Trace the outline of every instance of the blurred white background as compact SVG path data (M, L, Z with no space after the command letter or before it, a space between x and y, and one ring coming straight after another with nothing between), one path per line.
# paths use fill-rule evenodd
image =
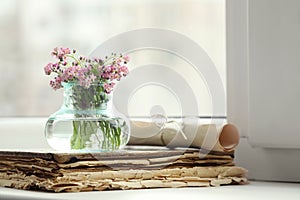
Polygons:
M172 30L185 35L200 45L207 53L214 63L225 86L225 62L225 0L41 0L0 0L0 117L19 116L48 116L57 110L62 102L62 91L52 91L48 84L50 79L42 73L44 65L51 61L50 52L55 46L63 46L77 49L82 55L88 55L101 43L115 35L131 30L148 27L152 27ZM164 64L172 67L186 79L197 92L197 100L201 103L199 115L209 115L211 111L210 96L201 77L197 76L190 65L171 55L144 49L131 55L132 61L129 67L133 68L151 62ZM153 103L166 106L167 114L174 115L180 114L180 106L172 94L168 91L158 88L147 86L133 95L131 103L128 107L130 115L148 115L149 109ZM155 97L155 102L150 100L156 93L162 94ZM199 86L203 92L199 92Z

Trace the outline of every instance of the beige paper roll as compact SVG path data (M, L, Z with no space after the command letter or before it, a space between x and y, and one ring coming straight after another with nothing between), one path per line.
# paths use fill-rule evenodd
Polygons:
M224 124L219 130L215 124L207 124L195 126L196 125L187 124L181 127L179 123L174 121L166 123L161 127L152 122L138 121L131 121L131 135L130 139L129 144L134 145L153 145L173 147L193 147L200 148L208 150L219 151L224 152L233 151L239 142L239 134L237 129L234 125L230 124Z

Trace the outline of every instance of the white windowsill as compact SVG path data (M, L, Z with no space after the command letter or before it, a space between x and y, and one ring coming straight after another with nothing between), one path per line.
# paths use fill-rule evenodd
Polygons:
M48 144L44 135L44 129L47 119L48 118L26 117L13 117L9 118L0 118L0 145L1 149L41 149L50 148Z
M273 199L282 199L287 198L296 199L300 199L300 184L269 182L252 182L248 185L242 185L214 187L206 188L208 187L192 188L177 188L155 189L128 190L123 191L119 190L115 191L102 191L74 193L50 193L31 191L27 191L5 188L0 188L0 199L73 199L88 200L99 199L103 200L120 199L140 200L143 199L170 199L174 200L191 199L207 199L211 200L216 199L229 200L233 200Z

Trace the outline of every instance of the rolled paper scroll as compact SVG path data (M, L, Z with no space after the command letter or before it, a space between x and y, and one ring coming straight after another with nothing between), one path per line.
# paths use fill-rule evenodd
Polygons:
M199 148L207 150L219 151L224 152L233 151L239 142L239 134L237 129L234 125L230 124L226 124L217 129L217 124L205 124L197 125L187 124L183 125L178 122L173 121L165 123L162 127L158 126L153 122L137 121L131 121L131 135L130 139L129 144L134 145L154 145L172 147L192 147Z

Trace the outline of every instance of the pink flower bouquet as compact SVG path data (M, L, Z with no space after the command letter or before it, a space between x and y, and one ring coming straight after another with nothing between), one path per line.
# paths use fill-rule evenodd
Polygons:
M45 75L54 75L54 79L50 80L50 86L55 90L65 88L65 97L64 104L60 110L53 116L61 115L61 113L66 113L74 115L72 120L73 128L73 133L70 141L71 149L84 149L88 148L111 149L117 149L121 143L121 126L125 124L119 124L109 118L105 111L109 95L113 90L115 84L128 74L128 69L127 64L130 58L126 55L118 55L113 53L103 59L99 58L88 58L84 56L80 56L76 54L76 50L72 50L68 48L58 47L51 52L56 61L48 63L44 68ZM90 120L91 116L98 120ZM98 141L95 148L95 140Z

